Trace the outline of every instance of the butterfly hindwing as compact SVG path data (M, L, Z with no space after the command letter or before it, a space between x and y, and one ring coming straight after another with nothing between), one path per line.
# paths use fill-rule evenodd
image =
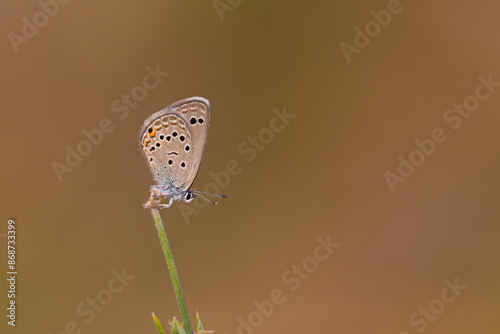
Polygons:
M208 100L200 97L193 97L175 103L162 110L151 115L144 123L140 133L140 140L143 151L148 161L149 166L154 178L159 185L171 185L186 191L194 181L199 169L208 133L209 124L210 108Z

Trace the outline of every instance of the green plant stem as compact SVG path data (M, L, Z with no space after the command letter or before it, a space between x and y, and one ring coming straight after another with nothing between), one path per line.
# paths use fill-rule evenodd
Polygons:
M165 257L174 289L182 318L184 328L188 334L192 334L193 333L185 299L183 293L172 253L170 248L165 230L162 221L161 217L157 209L152 209L151 212L154 219L160 241Z

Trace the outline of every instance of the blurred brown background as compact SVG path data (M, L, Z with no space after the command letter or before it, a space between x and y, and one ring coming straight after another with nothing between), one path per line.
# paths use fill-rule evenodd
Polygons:
M339 45L343 42L354 45L355 30L374 20L371 11L387 10L388 1L337 2L219 1L232 9L219 16L212 1L73 1L60 5L57 13L15 52L8 33L22 34L23 16L30 21L41 8L36 0L20 2L7 0L1 11L1 110L2 155L0 235L6 233L8 217L16 218L18 230L17 327L6 326L5 308L7 302L5 278L0 282L2 307L1 333L71 333L64 328L73 321L82 333L156 333L150 314L153 310L164 324L179 313L151 215L140 206L146 200L152 179L136 139L144 118L173 102L197 94L211 101L212 115L207 147L194 189L201 189L233 159L243 169L220 191L230 198L190 216L188 225L176 204L162 213L192 317L198 309L207 328L220 333L500 333L499 206L499 132L500 90L494 92L455 130L442 118L446 110L475 92L479 75L500 82L499 4L491 1L458 2L402 1L390 23L348 62ZM442 128L448 138L392 193L383 173L397 173L399 154L407 158L416 147L414 140L429 138L434 128ZM54 161L65 164L67 146L75 149L85 137L81 131L96 129L106 117L115 127L60 183L52 167ZM141 84L149 66L170 74L123 118L111 109L111 103ZM296 115L249 163L237 147L269 126L275 109ZM263 302L278 288L286 299L267 317L258 315L254 301ZM310 262L320 237L341 245L324 262ZM122 268L134 278L118 293L110 294L108 284ZM311 271L306 280L288 271L305 260ZM457 296L444 288L455 280L468 287ZM0 238L3 269L6 265L5 238ZM91 311L87 298L96 298L100 312ZM295 291L283 276L301 283ZM241 327L241 320L255 324Z

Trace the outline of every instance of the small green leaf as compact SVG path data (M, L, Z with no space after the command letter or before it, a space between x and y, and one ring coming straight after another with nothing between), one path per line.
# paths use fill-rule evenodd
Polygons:
M207 330L203 330L203 325L198 312L196 312L196 318L197 332L194 334L205 334L214 333L214 331Z
M200 318L198 311L196 311L196 321L197 331L199 331L203 330L203 325Z
M165 334L164 330L163 329L161 324L158 319L155 315L156 314L152 313L153 320L157 329L158 333L161 334Z
M175 317L170 323L171 327L171 334L187 334L182 325Z

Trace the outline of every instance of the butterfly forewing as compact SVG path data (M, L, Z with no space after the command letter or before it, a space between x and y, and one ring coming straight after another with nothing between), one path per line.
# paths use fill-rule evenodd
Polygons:
M162 110L150 116L144 123L140 133L140 140L142 148L155 181L160 185L169 185L186 191L191 185L197 174L201 161L208 133L210 108L209 103L206 99L199 97L194 97L177 102Z

